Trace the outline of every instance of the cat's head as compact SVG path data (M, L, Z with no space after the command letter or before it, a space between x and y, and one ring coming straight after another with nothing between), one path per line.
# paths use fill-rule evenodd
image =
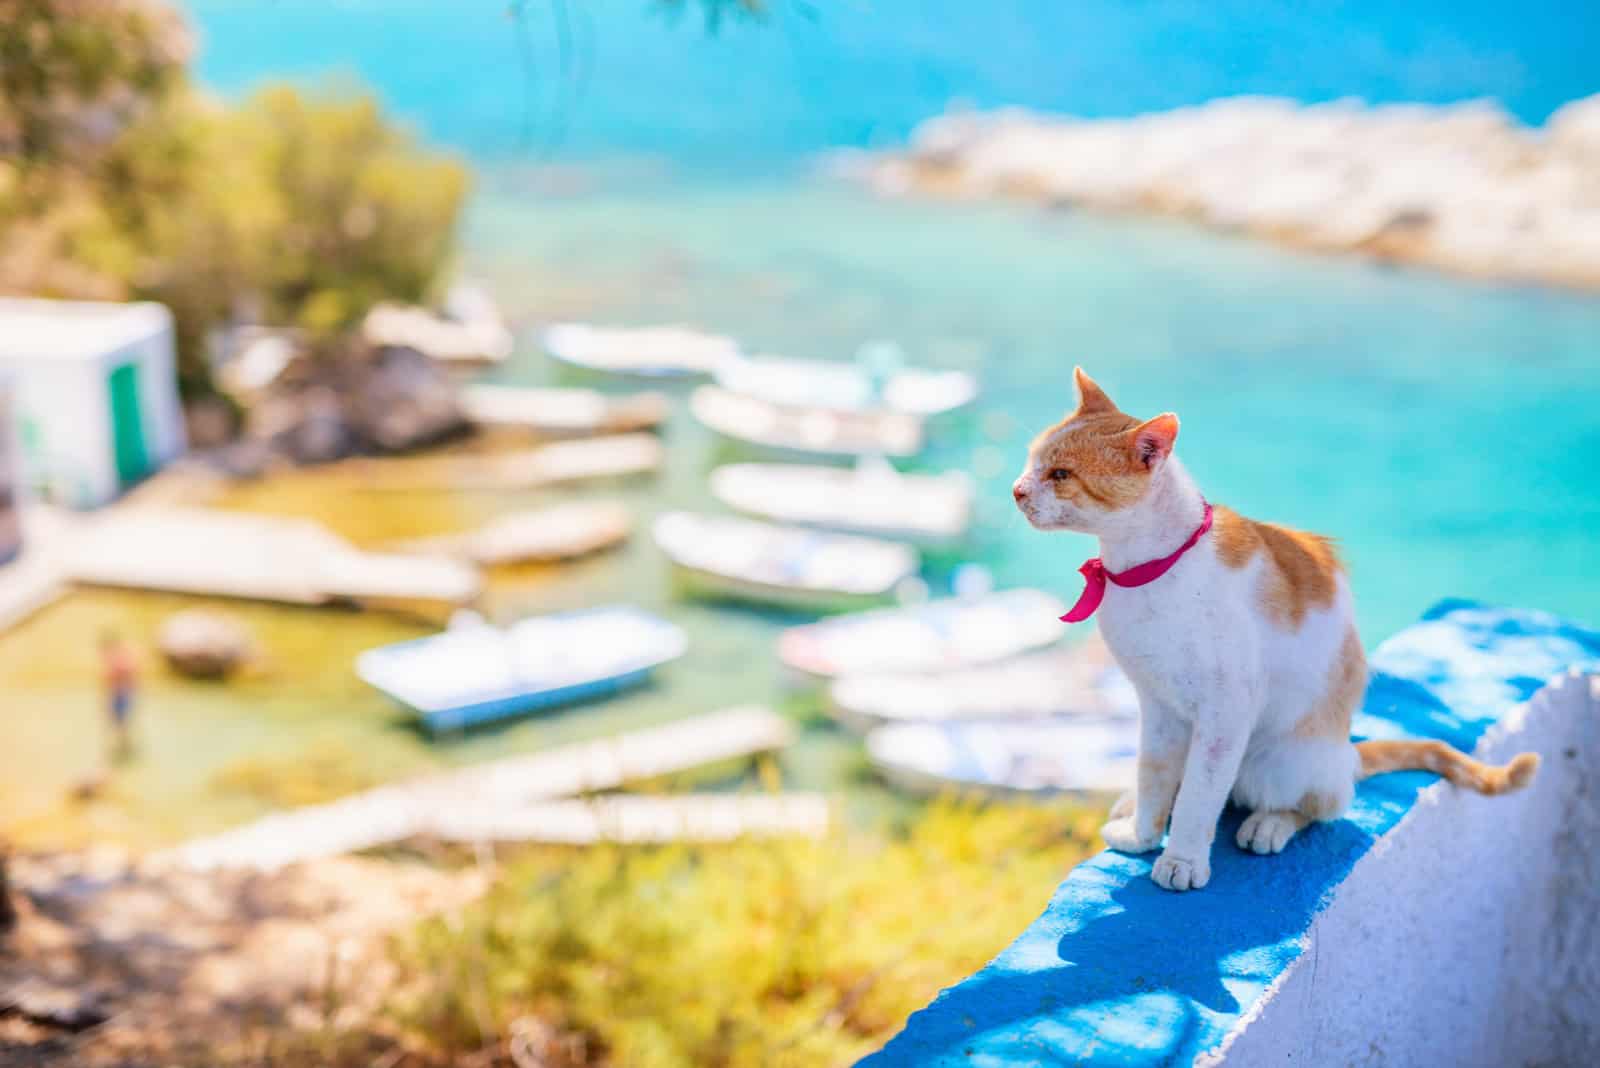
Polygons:
M1012 489L1016 504L1036 529L1101 533L1115 526L1118 518L1142 499L1171 453L1180 426L1176 415L1166 412L1144 422L1121 411L1079 366L1074 373L1079 396L1079 406L1058 423L1039 434L1031 444L1027 461Z

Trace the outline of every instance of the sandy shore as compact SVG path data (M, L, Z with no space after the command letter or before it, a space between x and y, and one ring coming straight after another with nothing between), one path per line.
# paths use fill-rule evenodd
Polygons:
M1014 197L1107 210L1167 214L1308 248L1356 252L1478 276L1600 289L1600 101L1599 95L1565 105L1541 128L1522 126L1494 104L1368 106L1348 101L1306 106L1274 98L1227 98L1196 107L1123 119L1087 120L1015 110L948 113L920 124L906 150L871 159L863 170L872 187L889 194L920 193L969 197Z

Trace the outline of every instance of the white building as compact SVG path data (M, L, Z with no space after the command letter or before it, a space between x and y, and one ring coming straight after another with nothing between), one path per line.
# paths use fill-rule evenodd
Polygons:
M168 309L157 303L99 303L0 298L0 374L12 378L14 416L21 437L25 479L48 499L81 509L104 504L184 450L182 411L178 400L172 320Z
M21 516L22 475L14 415L14 383L6 373L0 371L0 565L14 558L20 550L22 541Z

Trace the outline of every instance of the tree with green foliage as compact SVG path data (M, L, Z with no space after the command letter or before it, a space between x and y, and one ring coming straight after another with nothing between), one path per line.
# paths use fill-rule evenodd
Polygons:
M208 386L207 348L210 332L234 320L297 326L322 335L350 328L379 300L422 301L449 261L468 177L461 163L428 150L388 119L370 95L327 91L310 96L290 87L268 87L237 107L222 106L197 91L187 79L188 34L174 10L152 0L0 0L0 182L0 291L94 299L156 299L170 305L177 321L181 373L190 393Z

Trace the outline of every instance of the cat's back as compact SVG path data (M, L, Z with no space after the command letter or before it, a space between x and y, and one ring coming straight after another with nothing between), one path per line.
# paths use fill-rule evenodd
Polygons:
M1298 632L1309 622L1329 611L1342 617L1348 610L1348 588L1344 575L1344 566L1331 539L1321 535L1251 519L1225 506L1214 507L1214 550L1224 573L1236 574L1245 584L1257 614L1274 629L1288 633Z

